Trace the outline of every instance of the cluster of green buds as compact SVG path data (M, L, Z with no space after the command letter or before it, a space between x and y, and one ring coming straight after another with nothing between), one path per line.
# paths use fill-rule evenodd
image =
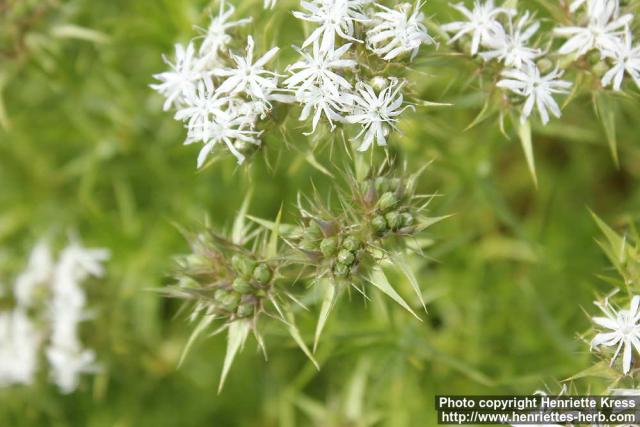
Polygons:
M176 274L177 285L167 290L170 296L196 300L198 311L203 311L217 319L231 321L256 317L263 311L265 299L269 297L278 265L275 261L267 260L221 237L211 233L196 235L192 244L193 253L178 259L179 268Z
M379 177L368 179L363 184L365 195L365 205L368 209L367 216L371 228L376 236L383 237L390 233L394 233L407 235L412 234L415 230L415 222L416 212L411 203L413 194L412 189L406 187L405 183L401 178Z

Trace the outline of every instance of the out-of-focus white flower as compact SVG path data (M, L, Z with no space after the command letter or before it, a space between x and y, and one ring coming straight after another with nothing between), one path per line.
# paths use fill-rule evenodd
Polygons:
M173 105L178 106L182 101L182 97L195 89L197 83L203 76L202 61L195 55L195 47L191 41L186 48L180 44L175 44L175 62L173 63L163 55L163 61L172 68L168 71L154 75L154 78L162 82L149 86L167 98L162 108L166 111Z
M344 39L356 42L360 41L354 38L355 22L366 22L370 19L363 12L363 7L370 2L366 0L314 0L306 1L302 0L300 5L308 12L293 11L295 18L314 23L318 25L304 42L302 47L307 47L317 40L321 40L320 47L321 51L334 51L336 35Z
M360 81L356 86L356 93L353 99L354 105L352 113L346 117L346 121L353 123L358 123L362 125L362 129L356 138L363 137L362 144L358 147L358 151L365 151L372 145L374 141L380 146L386 146L386 135L390 129L396 129L397 116L402 113L405 109L413 107L409 105L403 107L403 96L401 91L405 83L398 80L399 79L392 78L387 86L377 94L369 84Z
M275 6L277 2L277 0L264 0L264 9L273 9Z
M109 258L109 250L85 248L74 242L64 249L56 266L53 281L51 286L52 294L49 306L49 317L51 325L51 336L45 352L50 365L50 377L63 393L70 393L77 387L80 375L84 373L94 372L97 368L93 351L84 349L78 335L78 324L88 318L88 314L86 310L86 296L81 283L89 277L102 277L104 273L103 263Z
M640 319L640 296L634 296L631 301L629 309L622 309L617 311L609 304L607 299L604 303L595 303L605 315L605 317L593 317L592 320L599 326L610 331L598 333L591 342L591 347L606 346L615 346L616 350L611 360L612 365L623 346L623 372L626 374L630 371L633 347L640 355L640 326L638 323Z
M46 356L51 369L51 379L58 387L62 393L67 394L72 392L78 387L80 375L98 372L100 367L96 362L95 351L74 347L64 348L57 346L47 348L46 352Z
M496 86L507 89L521 96L526 98L522 111L521 120L524 122L531 114L535 106L544 125L549 122L549 111L556 117L560 118L561 112L559 107L552 95L556 93L567 93L573 83L558 79L564 74L560 70L556 69L544 76L542 76L537 66L529 64L525 64L521 69L513 69L502 71L502 78Z
M640 45L633 46L631 31L627 28L623 38L615 44L615 50L603 50L603 56L610 59L613 65L605 74L602 78L601 82L604 87L609 86L613 81L613 89L617 91L620 90L625 72L630 75L638 87L640 87Z
M583 55L592 49L605 50L614 50L621 34L625 27L630 23L633 17L630 13L619 17L619 6L617 0L586 0L586 8L587 22L586 26L573 26L556 28L554 32L560 36L568 38L566 42L559 48L559 53L564 55L574 53L579 56Z
M312 53L310 54L297 48L303 59L291 65L286 69L292 74L284 83L288 89L295 89L298 95L314 86L322 87L322 91L331 92L337 97L340 89L352 89L351 84L342 76L335 72L335 70L352 68L357 65L356 61L349 59L343 59L342 57L348 50L351 44L346 44L335 50L325 51L320 51L319 43L316 39L313 44Z
M44 293L48 286L48 282L53 272L53 259L49 248L46 243L40 242L34 248L31 253L27 267L16 279L14 284L13 291L17 303L20 307L27 308L32 306L39 295Z
M277 80L275 73L264 68L265 65L275 56L279 49L275 46L254 62L253 58L254 52L254 39L249 35L246 50L246 56L241 56L231 53L231 57L236 64L236 68L229 68L217 69L213 71L214 75L226 78L217 89L217 93L222 94L237 94L242 92L255 99L268 101L270 92L277 89Z
M422 44L435 44L435 40L429 35L427 29L423 23L424 15L420 10L423 3L419 2L413 7L408 3L402 3L394 10L381 5L374 4L382 10L374 14L373 27L367 31L367 45L377 55L388 61L406 52L411 52L411 61L417 55L419 48Z
M0 387L18 384L28 385L33 383L34 377L38 367L38 353L40 344L42 340L42 334L35 326L24 310L17 308L8 312L0 312Z
M483 59L487 60L496 59L503 62L508 67L519 68L525 63L533 64L534 59L541 54L541 50L537 48L533 48L528 46L529 41L539 28L540 25L538 21L530 22L530 14L527 12L518 19L514 26L511 15L508 19L508 28L500 30L487 39L485 43L486 50L480 53Z
M225 50L231 40L231 36L226 32L231 28L249 23L252 19L246 18L235 21L228 21L235 11L234 6L230 4L225 9L225 0L220 1L220 8L217 16L212 16L210 26L206 29L196 26L197 29L204 33L203 40L199 49L199 53L203 59L210 63L216 63L218 55L221 51Z
M479 0L475 0L473 10L467 9L462 2L451 6L463 14L466 20L449 23L441 27L443 31L457 33L449 40L449 44L468 34L472 36L471 54L474 55L478 52L480 45L495 36L495 34L504 31L501 24L497 19L501 14L512 15L517 12L513 9L501 7L496 7L493 0L486 0L484 3Z

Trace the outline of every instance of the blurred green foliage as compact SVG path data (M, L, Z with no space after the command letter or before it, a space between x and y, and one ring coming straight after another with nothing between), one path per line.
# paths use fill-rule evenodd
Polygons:
M148 88L152 74L164 69L160 54L172 51L172 43L192 38L194 24L206 25L209 3L203 0L5 0L0 3L0 236L2 281L6 283L21 269L31 246L44 235L62 244L69 229L79 233L87 245L110 247L112 252L107 281L89 287L97 318L86 326L86 344L96 349L104 369L96 378L86 377L77 393L64 397L44 381L35 387L0 390L0 427L43 426L131 427L198 426L422 426L435 424L434 394L523 394L550 385L590 365L588 347L575 338L589 323L580 308L610 288L596 277L609 266L593 238L599 234L588 207L612 225L635 220L640 209L640 134L637 96L618 99L614 103L620 166L612 161L606 135L588 95L577 98L546 128L533 128L539 186L535 190L515 133L509 141L500 133L495 116L465 131L483 106L485 94L469 77L474 70L465 60L425 49L412 69L413 88L421 99L453 103L453 107L419 108L400 123L404 135L392 138L391 151L401 151L411 171L434 159L420 183L423 191L442 194L432 205L436 215L454 214L431 230L434 243L427 262L415 260L430 312L421 323L380 297L366 304L356 295L332 315L317 356L322 368L318 373L291 340L277 330L269 331L269 362L264 361L252 342L236 361L223 394L215 394L225 345L222 336L197 342L180 371L175 367L191 328L176 302L162 298L152 291L165 283L175 254L188 250L174 223L196 228L207 216L214 227L228 227L249 186L256 185L251 214L272 219L283 204L285 221L293 217L296 192L330 188L331 180L303 160L308 144L301 125L290 137L291 149L275 136L267 137L264 155L257 155L249 168L238 168L230 157L200 172L195 171L196 146L182 147L184 129L161 110L162 100ZM289 46L300 41L303 27L290 14L297 2L282 0L273 11L263 11L260 0L237 1L237 16L254 16L249 28L262 50L276 43L284 48L275 63L286 64L296 54ZM424 8L435 23L451 20L447 1L431 0ZM307 313L299 319L304 338L310 341L317 313ZM403 294L411 298L409 283L404 283ZM327 141L321 155L330 155Z

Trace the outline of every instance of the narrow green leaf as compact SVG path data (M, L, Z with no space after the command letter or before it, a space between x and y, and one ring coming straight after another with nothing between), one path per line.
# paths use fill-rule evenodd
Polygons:
M218 393L220 393L223 387L229 371L238 352L238 351L242 349L251 330L251 323L248 321L234 321L229 324L227 340L227 347L222 372L218 389Z
M282 214L282 205L278 212L273 228L271 229L271 233L269 241L267 248L267 256L271 258L275 258L278 254L277 243L278 245L280 225Z
M252 189L249 189L244 199L240 209L234 221L232 232L232 239L233 243L237 244L241 244L244 237L245 218L249 207L250 201L252 194Z
M314 339L313 351L315 354L320 336L324 328L329 315L334 305L336 298L336 285L332 283L327 280L323 280L319 283L325 288L320 313L316 327Z
M291 224L281 223L276 224L276 222L267 220L249 215L245 217L257 224L262 226L273 232L277 227L279 235L286 237L290 236L294 234L301 229L296 225Z
M183 350L180 358L178 363L178 367L182 366L183 363L188 353L195 341L200 335L203 332L207 329L214 319L214 316L204 316L198 323L196 327L191 334Z
M426 305L422 295L422 291L418 283L417 279L406 258L404 255L396 253L392 255L392 261L394 266L398 267L408 280L417 296L426 314L427 310Z
M535 164L534 154L532 146L532 136L530 123L528 120L518 126L518 133L524 152L528 166L530 172L536 189L538 185Z
M292 337L296 343L304 353L310 360L318 370L320 369L319 365L313 356L313 355L302 338L298 329L296 325L292 314L287 312L288 328L289 332Z
M388 280L382 269L378 267L375 267L370 275L369 282L384 293L390 297L400 305L406 310L419 320L423 321L411 308L401 296L397 292L391 285Z
M603 127L611 153L613 159L616 167L619 167L619 159L617 145L615 118L615 106L611 96L605 93L599 93L594 96L594 106L598 117Z

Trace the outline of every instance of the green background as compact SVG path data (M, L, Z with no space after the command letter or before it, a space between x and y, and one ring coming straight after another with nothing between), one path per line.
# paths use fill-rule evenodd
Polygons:
M183 0L6 0L0 3L0 252L2 282L7 283L24 267L30 248L45 235L61 247L69 231L77 232L88 246L108 247L113 252L106 279L88 285L96 320L83 325L86 345L96 350L104 371L95 377L85 377L78 392L62 397L42 373L37 385L0 390L0 426L112 426L116 427L213 426L359 426L371 419L386 427L435 425L434 398L436 394L526 394L538 389L559 390L559 381L589 366L588 346L577 335L588 328L593 296L611 289L596 276L610 269L593 238L599 235L588 208L611 224L635 218L639 205L640 146L637 125L640 121L637 96L617 99L615 109L620 167L613 162L604 132L587 93L579 95L549 127L533 129L539 186L534 188L517 137L504 138L494 116L465 132L484 104L484 93L469 77L475 68L470 61L439 55L433 47L423 47L410 79L420 98L455 105L408 112L401 123L402 135L391 138L391 150L401 152L411 171L433 160L420 182L422 191L441 194L432 204L432 215L454 215L428 231L434 242L426 260L414 262L430 309L422 324L380 296L367 305L356 294L333 313L317 356L323 368L318 373L280 328L266 327L269 362L259 354L252 339L237 359L221 395L215 394L225 346L223 336L198 341L180 370L176 364L191 329L177 302L164 299L152 290L167 283L173 255L189 250L173 223L196 229L207 216L214 227L228 227L251 184L256 187L250 210L255 215L273 219L282 203L286 220L293 220L296 193L329 188L331 181L303 160L309 142L299 124L291 131L292 148L267 135L265 154L256 156L249 168L238 168L231 156L200 172L194 169L198 146L182 146L184 128L161 110L162 99L149 88L153 74L164 70L161 53L171 53L175 41L185 42L196 33L192 25L207 25L208 2ZM236 17L253 16L254 22L239 33L254 33L261 52L276 43L283 48L274 64L281 70L296 54L289 46L302 40L303 28L289 13L297 3L281 0L273 11L263 11L259 1L238 0ZM453 19L446 1L432 0L423 8L435 23ZM310 339L318 308L298 319L305 338ZM408 284L402 294L411 297Z

